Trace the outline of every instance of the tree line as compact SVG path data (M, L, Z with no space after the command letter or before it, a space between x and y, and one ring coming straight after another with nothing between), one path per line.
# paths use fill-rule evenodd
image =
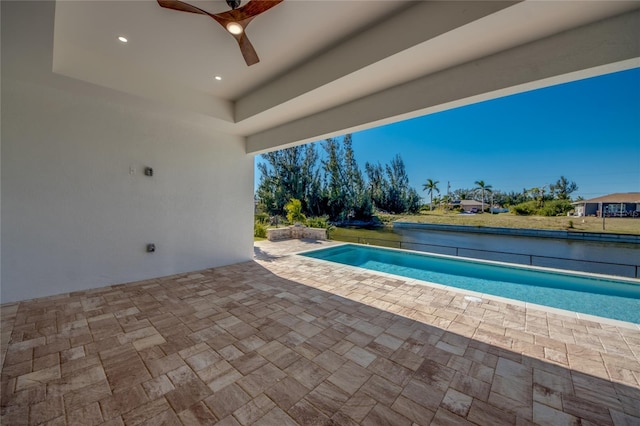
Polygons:
M562 175L555 183L529 188L524 188L521 192L513 191L509 192L495 191L492 186L481 180L475 182L476 187L469 189L456 189L449 193L440 196L439 182L432 179L427 179L422 188L430 195L430 209L438 205L447 205L454 200L474 199L482 202L482 207L484 211L484 204L490 202L496 205L507 207L515 214L526 215L536 214L546 216L552 216L565 213L573 209L571 195L579 186Z
M302 214L311 217L327 216L331 221L344 222L355 220L369 221L376 211L391 213L417 213L421 206L421 199L416 190L410 186L404 163L400 155L396 155L387 165L366 163L364 173L359 168L353 147L351 134L347 134L342 138L329 138L320 144L323 156L314 142L260 155L262 161L257 166L261 176L256 195L261 210L267 214L281 216L285 214L285 207L292 199L300 200Z
M319 144L311 143L262 154L258 167L260 181L256 196L260 210L271 216L285 216L289 212L286 207L293 200L300 200L299 213L309 218L324 217L333 222L368 221L377 213L401 214L406 213L418 213L422 206L421 196L409 183L409 179L401 155L396 155L388 164L366 163L363 172L359 167L353 147L352 136L348 134L340 138L330 138ZM577 184L562 175L555 183L507 193L493 189L492 185L480 180L474 182L475 187L468 189L456 189L440 196L439 181L429 179L422 185L429 198L429 209L439 206L448 206L455 200L475 199L482 202L482 210L491 203L509 208L514 214L534 214L550 216L565 213L573 208L571 204L571 194L578 189Z

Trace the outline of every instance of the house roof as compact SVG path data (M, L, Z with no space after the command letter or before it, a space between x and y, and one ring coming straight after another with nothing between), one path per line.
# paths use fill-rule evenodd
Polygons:
M461 206L470 206L481 205L482 203L481 201L473 200L461 200L460 203Z
M577 202L573 204L601 203L640 203L640 192L630 192L626 193L616 193L594 198L587 200L583 200Z

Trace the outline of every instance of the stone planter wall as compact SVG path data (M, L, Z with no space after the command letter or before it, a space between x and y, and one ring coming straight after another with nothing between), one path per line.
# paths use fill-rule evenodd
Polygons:
M270 241L274 241L288 239L300 239L304 238L306 239L327 240L327 234L326 229L318 228L308 228L310 227L296 225L283 228L269 229L267 231L267 239Z

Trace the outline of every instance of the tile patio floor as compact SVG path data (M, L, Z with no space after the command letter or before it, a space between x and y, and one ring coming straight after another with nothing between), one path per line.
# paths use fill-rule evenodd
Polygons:
M182 275L62 295L2 306L1 424L104 425L218 424L225 425L454 425L545 424L640 425L640 328L585 320L496 301L469 302L459 293L349 267L341 267L287 253L321 246L311 241L257 242L255 261Z

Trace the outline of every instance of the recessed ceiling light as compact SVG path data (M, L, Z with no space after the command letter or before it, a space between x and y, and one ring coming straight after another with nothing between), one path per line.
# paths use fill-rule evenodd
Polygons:
M215 78L214 76L215 80L220 81L222 80L222 77L220 76L215 76Z
M123 43L127 43L128 41L128 39L127 38L123 36L119 36L118 39L119 41Z

